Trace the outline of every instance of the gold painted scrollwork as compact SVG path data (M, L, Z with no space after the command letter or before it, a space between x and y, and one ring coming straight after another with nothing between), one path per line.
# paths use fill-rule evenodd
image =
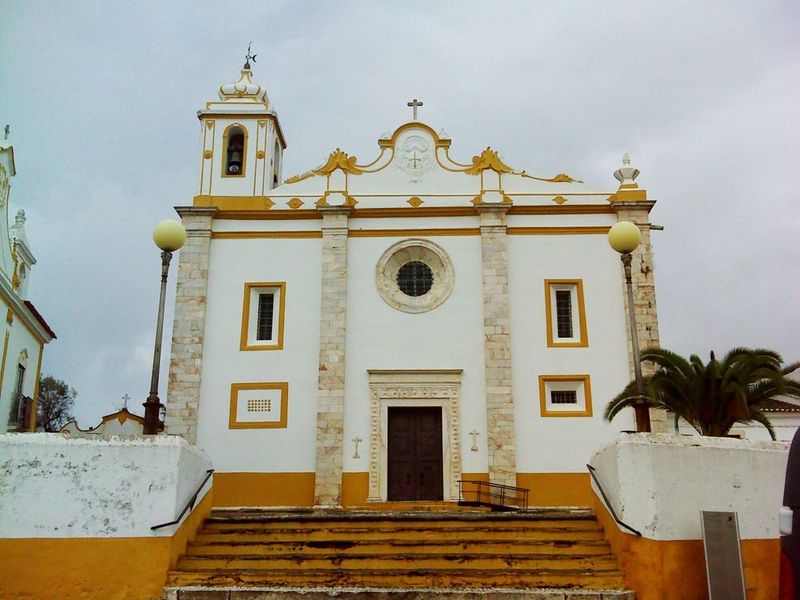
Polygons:
M331 173L337 169L341 169L346 172L351 174L358 175L362 174L363 170L356 165L357 159L355 156L350 156L339 148L336 148L329 156L325 165L312 172L318 175L326 175Z
M499 157L498 152L487 147L480 155L473 157L471 166L467 168L464 172L471 175L479 175L483 170L491 169L499 173L512 173L515 171L503 162Z

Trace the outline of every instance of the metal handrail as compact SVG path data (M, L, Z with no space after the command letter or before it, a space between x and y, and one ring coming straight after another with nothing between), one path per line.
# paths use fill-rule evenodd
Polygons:
M172 521L150 527L152 531L165 527L179 523L185 514L193 509L198 496L201 491L214 472L214 469L210 469L206 471L206 475L193 494L179 515Z
M518 509L526 510L528 506L528 498L529 490L525 488L487 482L479 480L459 480L459 504L469 506L487 506L505 510ZM475 489L465 490L463 484L475 485ZM476 500L468 500L467 495L474 496ZM484 487L489 488L484 491Z
M587 464L586 466L589 471L590 475L597 486L600 492L606 506L617 524L633 533L637 536L642 537L642 533L624 522L618 517L614 508L607 496L596 474L596 469L591 465Z

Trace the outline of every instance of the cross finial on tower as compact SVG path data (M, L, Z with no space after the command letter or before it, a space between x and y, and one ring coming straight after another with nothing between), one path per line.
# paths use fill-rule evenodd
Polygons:
M413 112L413 116L412 118L415 122L417 119L417 113L418 107L419 107L423 106L423 102L419 101L416 98L412 101L407 103L407 106L411 107Z
M4 128L4 140L7 140L10 134L10 125L8 124L6 124Z
M246 57L246 61L244 65L245 70L246 69L250 69L250 60L254 63L256 62L256 54L251 54L251 46L252 42L253 41L249 42Z

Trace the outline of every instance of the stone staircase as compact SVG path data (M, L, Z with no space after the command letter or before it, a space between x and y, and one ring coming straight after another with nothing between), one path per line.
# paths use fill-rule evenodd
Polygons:
M597 522L589 509L543 509L514 513L457 510L281 512L254 509L214 510L167 578L164 597L168 600L268 600L297 597L307 600L335 597L358 599L395 598L405 600L440 597L450 600L486 599L501 595L504 599L579 600L633 600L634 594L624 590L622 575Z

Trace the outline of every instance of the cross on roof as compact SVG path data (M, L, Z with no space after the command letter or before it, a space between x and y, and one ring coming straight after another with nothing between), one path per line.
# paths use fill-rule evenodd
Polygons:
M407 106L411 107L413 112L413 120L416 121L417 119L417 113L418 107L419 107L423 106L423 102L419 101L415 98L413 101L407 103Z

